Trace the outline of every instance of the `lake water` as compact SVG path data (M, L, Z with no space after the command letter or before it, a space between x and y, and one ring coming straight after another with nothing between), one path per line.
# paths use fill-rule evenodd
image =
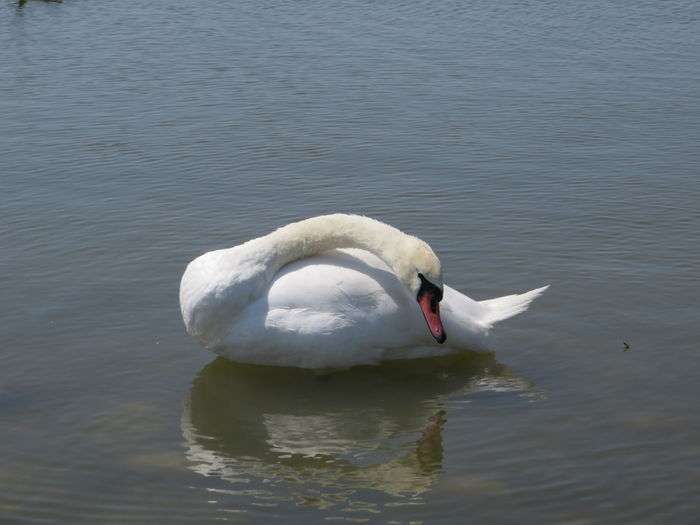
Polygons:
M687 1L322 2L318 1L25 2L2 1L0 9L0 523L299 523L344 521L382 523L697 523L700 513L700 374L698 306L700 288L700 3ZM205 352L184 333L178 302L179 279L187 262L204 251L234 245L296 219L334 211L365 213L427 239L444 262L446 282L478 300L552 284L527 313L497 326L492 353L326 373L234 365Z

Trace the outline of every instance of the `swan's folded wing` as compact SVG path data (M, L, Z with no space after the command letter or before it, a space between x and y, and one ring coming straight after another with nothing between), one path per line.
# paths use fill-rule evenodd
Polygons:
M418 309L394 274L388 270L382 261L371 254L357 250L342 250L326 255L310 258L290 264L279 273L264 296L245 309L232 326L225 340L230 349L220 352L235 360L273 364L280 362L306 367L327 366L346 366L380 361L387 349L431 342Z

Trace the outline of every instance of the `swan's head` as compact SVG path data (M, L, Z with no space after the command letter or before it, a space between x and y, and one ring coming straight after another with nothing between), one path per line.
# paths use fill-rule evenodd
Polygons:
M416 298L427 324L429 331L438 343L444 343L446 339L445 331L440 316L439 304L443 296L443 285L440 261L427 243L415 237L408 237L407 242L402 251L397 275L401 281L408 289L412 296Z

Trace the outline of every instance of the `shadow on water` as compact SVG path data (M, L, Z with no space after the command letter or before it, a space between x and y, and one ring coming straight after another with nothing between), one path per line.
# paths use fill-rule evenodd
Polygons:
M348 499L355 489L371 489L395 496L415 497L429 489L437 480L442 469L443 453L442 431L449 420L446 402L449 396L482 389L484 381L496 388L502 382L512 385L514 379L508 368L498 363L490 352L438 358L391 362L377 367L361 367L320 375L308 370L240 365L219 358L203 368L195 379L184 408L182 429L191 469L201 474L224 480L228 488L237 485L249 488L232 493L248 496L260 495L260 490L250 491L250 487L265 479L265 497L279 493L293 496L297 503L321 506Z

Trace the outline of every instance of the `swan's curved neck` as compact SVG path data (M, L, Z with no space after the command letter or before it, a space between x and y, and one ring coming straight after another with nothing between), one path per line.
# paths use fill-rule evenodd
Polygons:
M269 244L266 265L270 279L286 264L338 248L358 248L366 250L378 256L398 274L396 264L400 259L401 247L404 240L410 236L393 227L365 216L338 214L315 217L287 225L258 240Z

